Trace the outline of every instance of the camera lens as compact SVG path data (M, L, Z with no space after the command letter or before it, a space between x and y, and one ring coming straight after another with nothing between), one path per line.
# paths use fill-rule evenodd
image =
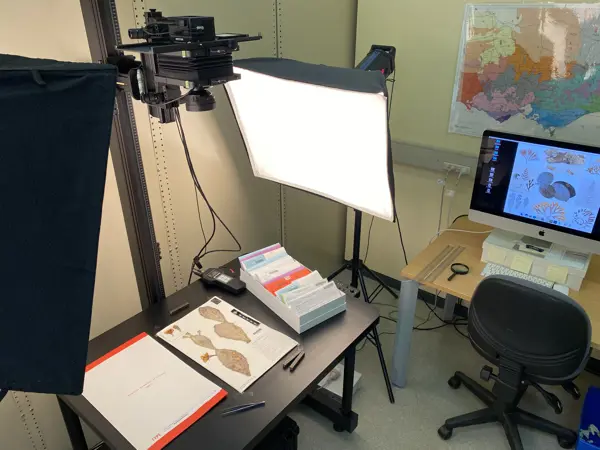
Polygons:
M204 88L199 88L201 89L195 90L189 94L185 98L186 110L192 112L201 112L214 110L216 106L216 102L214 97L211 92Z
M134 39L144 39L146 36L143 28L132 28L134 29L129 29L128 32L129 38Z

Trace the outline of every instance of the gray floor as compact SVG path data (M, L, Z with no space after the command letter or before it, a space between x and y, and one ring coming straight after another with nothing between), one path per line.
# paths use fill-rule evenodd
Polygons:
M359 414L359 425L353 434L335 432L329 422L305 406L301 406L291 416L300 426L299 448L303 450L314 449L377 450L400 449L405 450L430 449L487 449L510 450L502 428L498 423L455 430L453 437L448 441L442 441L437 434L437 429L447 418L483 408L481 402L463 387L455 391L448 387L447 380L455 371L460 370L479 381L478 374L485 361L474 352L468 340L458 334L452 326L433 331L413 331L408 386L402 389L394 388L396 404L389 404L376 350L370 343L357 355L357 370L364 376L361 386L354 399L354 410ZM522 402L523 409L577 430L582 401L575 401L561 388L551 389L563 402L564 412L557 416L540 395L533 390L527 392ZM542 433L521 428L521 435L525 449L561 449L555 438ZM598 384L598 378L585 372L576 382L584 394L590 384ZM381 337L385 354L390 368L394 336L390 334ZM416 321L421 322L427 316L428 310L423 303L419 302ZM380 332L394 332L394 324L386 320L381 320ZM392 296L382 293L376 301L393 305ZM382 315L387 315L393 308L379 305ZM427 326L440 325L435 318Z

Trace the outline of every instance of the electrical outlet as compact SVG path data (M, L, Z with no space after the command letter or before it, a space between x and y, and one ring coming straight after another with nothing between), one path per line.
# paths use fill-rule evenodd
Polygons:
M447 171L459 173L462 175L469 175L471 170L470 167L452 163L446 162L444 162L443 165L444 169Z

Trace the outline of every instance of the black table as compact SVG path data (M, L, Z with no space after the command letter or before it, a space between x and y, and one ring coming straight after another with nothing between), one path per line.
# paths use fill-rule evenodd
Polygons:
M257 381L242 395L195 362L164 342L164 346L206 377L227 390L228 397L167 446L169 450L196 449L204 443L212 450L250 449L256 446L301 400L334 422L335 430L352 432L357 427L358 417L352 410L352 394L356 344L368 334L380 321L377 309L359 299L347 298L347 311L304 333L299 335L249 292L237 297L215 289L206 289L200 282L196 282L94 339L89 343L88 362L92 362L142 332L152 335L216 295L265 324L289 336L302 344L307 355L293 374L282 369L280 362ZM88 450L79 418L90 426L110 448L121 450L134 448L83 396L59 396L59 403L74 450ZM344 393L341 404L324 389L316 390L318 382L344 358ZM266 400L265 407L245 413L224 418L219 414L223 409L243 403ZM173 316L169 316L169 311L187 301L191 307Z

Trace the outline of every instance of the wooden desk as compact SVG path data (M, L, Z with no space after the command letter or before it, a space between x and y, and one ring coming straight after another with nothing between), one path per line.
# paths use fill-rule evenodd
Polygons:
M169 297L159 304L154 305L89 342L88 361L93 361L139 333L146 332L152 335L216 295L260 321L300 342L306 353L306 358L293 374L281 369L281 363L277 363L243 394L238 393L204 368L167 344L164 346L203 375L228 391L228 397L167 446L171 450L184 450L200 448L219 450L252 449L302 400L310 406L333 421L336 430L352 432L357 427L358 417L352 410L352 394L356 344L366 336L379 321L378 310L359 299L347 298L347 311L299 335L249 292L236 296L214 289L208 289L200 282L196 282ZM74 450L88 450L79 419L87 423L111 449L128 450L134 447L82 396L59 396L59 402L71 441ZM343 396L341 403L331 398L324 390L317 390L318 382L341 360L345 360ZM250 413L224 418L220 415L224 408L259 400L266 400L266 406ZM171 318L169 310L186 302L190 304L189 308ZM238 271L237 260L229 266Z
M446 231L414 258L401 272L401 277L407 281L402 281L402 291L406 291L404 295L400 295L399 306L400 310L409 313L414 310L419 285L443 292L447 295L445 310L445 319L452 313L456 299L470 301L476 287L483 278L480 274L486 264L481 261L482 245L488 234L476 234ZM570 290L570 296L579 303L586 311L592 324L592 347L600 350L600 259L599 255L594 255L589 269L580 291ZM405 383L411 332L406 331L399 320L397 333L403 336L402 342L397 338L392 371L392 380L395 385L401 386ZM465 249L455 260L450 262L434 280L417 283L416 277L449 245L466 247ZM491 231L492 228L472 222L466 218L461 218L451 227L456 229L474 231ZM470 273L463 276L457 276L451 281L446 281L451 274L450 264L455 262L466 264L470 269ZM408 338L408 347L406 342Z

